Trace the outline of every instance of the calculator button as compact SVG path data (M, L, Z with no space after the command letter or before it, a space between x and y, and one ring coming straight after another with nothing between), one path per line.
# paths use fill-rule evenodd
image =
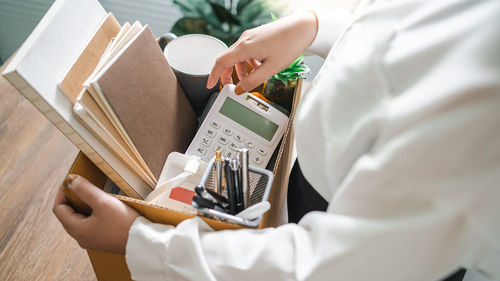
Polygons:
M242 142L243 141L243 137L241 135L237 134L235 134L234 137L235 140L239 142Z
M206 133L206 135L212 138L216 136L216 134L217 134L215 130L209 129L208 129Z
M249 140L250 141L246 141L245 144L248 148L254 148L255 146L253 142Z
M238 150L239 146L233 142L231 142L230 147L231 149L235 151Z
M224 157L231 159L234 158L235 153L233 151L229 150L227 152L223 153Z
M221 151L221 154L224 150L224 147L218 144L215 144L213 150L214 151Z
M257 155L258 156L254 156L253 155L252 160L255 164L260 165L263 163L263 159L262 157Z
M210 125L215 128L218 129L222 126L218 123L219 122L213 121L209 123L211 124Z
M226 135L231 136L233 133L230 129L224 128L223 131Z
M263 156L267 155L267 152L263 149L259 147L258 149L257 147L257 152Z
M196 150L196 152L202 156L207 152L207 149L200 147L199 146Z
M203 137L201 142L204 146L209 147L211 144L212 142L213 141L205 137Z
M226 145L228 142L228 138L225 136L220 136L218 139L219 143L224 144L222 145Z

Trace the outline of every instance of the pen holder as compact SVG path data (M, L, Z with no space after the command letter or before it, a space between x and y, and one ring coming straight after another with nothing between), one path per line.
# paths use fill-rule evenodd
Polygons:
M272 172L265 169L250 165L248 171L249 169L249 204L247 208L257 203L268 200L274 178L274 176ZM199 215L211 218L238 224L244 226L253 228L258 227L262 219L262 215L253 220L246 219L207 208L195 207L199 210ZM215 174L214 163L216 158L212 158L208 164L208 168L206 169L200 182L201 185L210 190L214 190ZM227 198L227 190L226 188L222 190L221 195Z

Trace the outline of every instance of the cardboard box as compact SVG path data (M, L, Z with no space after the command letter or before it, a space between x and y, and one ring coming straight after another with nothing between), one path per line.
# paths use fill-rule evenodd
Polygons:
M273 170L275 176L270 195L269 200L271 204L271 208L264 216L258 228L270 227L277 226L279 221L284 200L286 200L286 190L288 185L289 173L293 161L292 156L294 137L294 132L292 124L296 109L300 99L302 85L302 81L299 81L294 97L292 110L287 129L284 134L283 139L280 145L276 163ZM131 276L126 264L125 257L121 255L112 254L94 251L87 251L98 280L102 281L113 280L131 280ZM136 210L142 215L153 222L172 225L176 225L182 221L194 216L132 198L118 195L113 195ZM86 178L95 185L102 188L108 178L81 152L77 157L69 173L81 175ZM203 218L214 230L229 229L237 229L243 227L239 225L207 218ZM70 201L80 212L87 213L90 212L85 205L77 198L70 194L68 194Z

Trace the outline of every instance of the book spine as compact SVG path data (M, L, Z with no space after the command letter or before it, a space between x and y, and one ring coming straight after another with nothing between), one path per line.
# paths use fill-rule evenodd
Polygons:
M89 146L81 136L63 119L57 113L47 102L40 97L40 95L15 72L5 73L4 77L24 96L55 126L76 146L110 179L116 184L129 196L139 199L141 198L133 188L117 173L114 170L93 148Z

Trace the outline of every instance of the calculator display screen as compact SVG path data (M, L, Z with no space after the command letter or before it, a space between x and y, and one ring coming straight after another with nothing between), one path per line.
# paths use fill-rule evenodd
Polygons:
M267 140L271 141L274 135L278 128L278 126L269 120L251 110L232 99L227 97L219 112L223 115L227 117L246 128Z

